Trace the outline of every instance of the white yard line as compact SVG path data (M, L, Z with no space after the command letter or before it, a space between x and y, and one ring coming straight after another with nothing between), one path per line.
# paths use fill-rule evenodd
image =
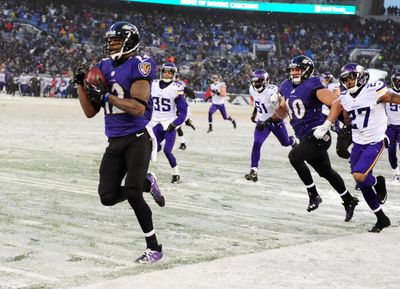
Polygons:
M51 277L45 276L38 274L26 271L8 267L0 266L0 271L13 274L21 275L37 279L39 279L47 281L56 282L60 281L60 279Z
M88 259L98 260L101 261L105 261L111 263L117 264L117 265L129 267L138 265L138 264L133 262L129 262L122 260L112 258L100 255L87 253L83 252L71 252L70 255L81 257Z

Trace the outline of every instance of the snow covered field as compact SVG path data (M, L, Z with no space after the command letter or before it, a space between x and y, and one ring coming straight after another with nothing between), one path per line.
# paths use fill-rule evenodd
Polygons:
M324 203L313 213L305 212L308 201L306 191L287 158L289 148L282 148L272 134L264 145L259 170L259 183L250 183L242 177L248 172L254 125L249 119L251 108L241 106L227 106L228 112L239 122L236 131L216 113L213 133L207 135L207 103L190 104L197 131L184 127L187 151L175 150L183 183L176 185L170 184L170 168L163 154L151 166L166 197L166 206L162 209L154 203L150 195L145 196L152 208L156 231L165 251L165 257L160 263L149 266L137 265L132 261L144 251L144 239L127 201L110 208L102 206L97 195L98 166L106 144L102 115L89 120L84 117L77 100L0 96L0 270L0 288L29 288L33 289L66 288L171 288L238 289L269 288L399 288L400 240L400 187L390 182L392 176L386 153L378 163L375 172L387 176L389 197L384 209L392 221L392 226L377 234L365 233L376 221L359 192L353 192L354 184L346 161L337 157L332 146L331 159L334 167L340 172L349 188L361 201L351 222L344 223L344 210L339 197L324 180L313 174Z

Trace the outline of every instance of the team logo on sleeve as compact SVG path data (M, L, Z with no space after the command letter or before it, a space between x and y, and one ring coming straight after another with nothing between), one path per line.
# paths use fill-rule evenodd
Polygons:
M141 62L140 64L139 62L138 68L140 72L143 76L148 76L151 70L151 64L147 62Z

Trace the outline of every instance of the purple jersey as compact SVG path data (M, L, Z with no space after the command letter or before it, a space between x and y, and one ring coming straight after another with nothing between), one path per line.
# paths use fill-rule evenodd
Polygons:
M132 56L117 67L110 58L101 60L97 65L107 79L108 85L108 92L121 98L130 98L130 88L133 82L137 80L146 79L150 81L150 88L155 75L156 66L153 60L146 56ZM149 97L145 111L142 116L135 116L125 112L116 107L112 106L109 102L106 102L104 107L105 115L105 133L107 137L119 137L128 135L143 130L150 120L152 115L153 105L151 97Z
M324 123L326 117L322 112L322 107L323 103L316 97L316 91L325 88L319 77L311 77L295 87L291 81L287 80L281 83L279 90L280 94L285 98L286 106L290 119L290 123L295 131L296 137L301 140L313 133L315 127Z

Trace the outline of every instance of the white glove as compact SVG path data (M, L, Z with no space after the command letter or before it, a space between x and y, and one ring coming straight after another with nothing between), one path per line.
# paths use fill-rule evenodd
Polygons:
M272 107L275 109L279 108L281 100L281 96L278 91L278 93L274 93L271 97L270 102Z
M332 124L333 123L328 120L326 120L323 124L316 127L313 133L314 137L317 139L321 139L329 130Z

